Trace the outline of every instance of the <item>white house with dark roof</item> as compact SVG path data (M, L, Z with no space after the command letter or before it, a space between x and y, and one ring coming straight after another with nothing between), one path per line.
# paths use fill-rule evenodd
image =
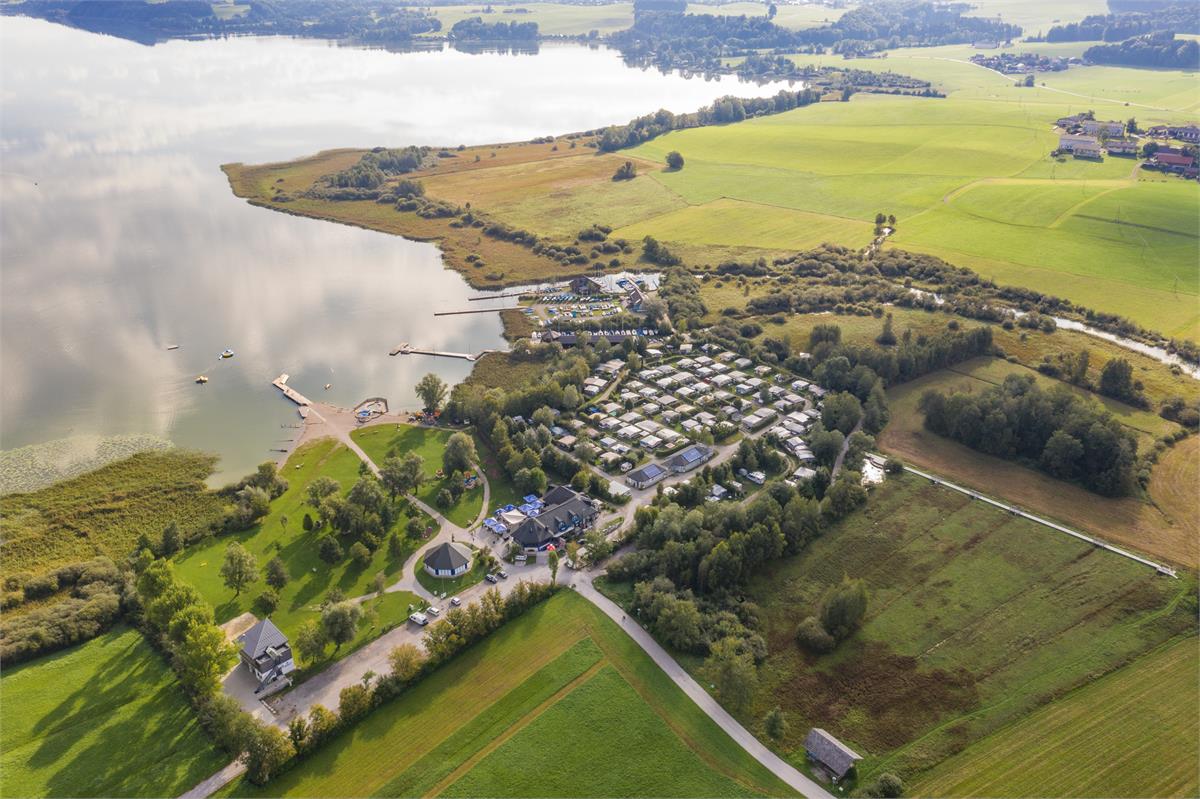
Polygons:
M626 475L626 483L634 488L643 489L655 484L668 476L670 472L666 469L656 463L650 463L645 466L635 470Z
M451 578L466 573L470 568L473 553L466 545L456 542L445 542L427 551L424 560L424 568L427 573L437 578Z
M704 445L696 444L686 448L667 460L666 464L669 469L676 473L685 473L698 467L710 459L714 453L713 449Z
M266 617L235 639L242 645L239 655L241 660L260 684L260 690L266 685L296 670L292 652L287 637Z

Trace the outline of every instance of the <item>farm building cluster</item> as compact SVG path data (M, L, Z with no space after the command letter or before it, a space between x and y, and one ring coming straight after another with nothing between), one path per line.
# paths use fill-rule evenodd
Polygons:
M1072 63L1081 64L1083 59L1051 56L1029 53L1000 53L991 55L977 54L970 57L970 62L1007 75L1023 75L1041 72L1062 71L1067 69Z
M1076 158L1101 159L1104 154L1137 158L1140 154L1145 160L1141 168L1175 174L1188 178L1196 178L1198 174L1194 147L1188 143L1200 142L1200 128L1194 125L1176 126L1154 126L1144 132L1146 139L1140 139L1127 123L1115 120L1098 120L1086 115L1075 115L1058 119L1055 126L1061 131L1055 155L1071 155Z

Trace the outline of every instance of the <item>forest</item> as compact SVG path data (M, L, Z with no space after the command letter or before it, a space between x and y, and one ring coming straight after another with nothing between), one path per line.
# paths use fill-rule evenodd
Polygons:
M1085 60L1098 64L1190 70L1200 69L1200 43L1193 39L1177 39L1172 32L1149 34L1132 38L1118 44L1096 45L1087 49L1084 54Z

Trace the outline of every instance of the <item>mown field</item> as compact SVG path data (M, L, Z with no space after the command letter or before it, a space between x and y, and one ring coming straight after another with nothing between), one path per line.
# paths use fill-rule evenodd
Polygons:
M270 513L249 530L204 541L175 557L178 575L197 588L214 609L219 624L250 610L261 618L265 614L256 600L267 587L261 573L268 561L277 556L284 562L290 580L279 593L279 605L270 617L285 634L294 635L305 620L319 618L319 604L335 589L348 598L372 592L376 573L383 572L389 585L399 579L404 560L418 547L419 540L408 538L405 529L409 516L401 513L395 526L407 545L399 557L391 557L385 544L378 549L367 566L359 567L348 557L333 566L319 559L317 542L320 532L303 530L303 516L316 513L306 502L308 484L320 476L334 478L346 493L358 479L359 458L345 446L332 439L321 439L302 446L290 456L281 473L290 483L287 491L271 503ZM220 573L226 547L236 540L255 556L260 573L256 581L244 587L239 595L224 585ZM403 620L408 614L408 604L418 601L414 595L398 592L368 604L378 617L374 626L365 621L352 647L373 638L385 624Z
M665 796L680 797L795 795L727 738L616 625L583 599L566 590L459 656L400 698L384 706L260 791L243 781L234 783L223 795L331 797L358 796Z
M388 423L361 428L352 433L352 438L376 464L381 465L389 456L401 456L413 451L422 457L426 481L417 491L418 498L441 513L452 522L462 527L469 527L476 521L482 509L483 489L481 484L463 494L456 504L447 509L437 508L436 498L441 489L449 485L450 477L438 478L436 473L442 470L442 458L446 442L454 432L449 430Z
M891 479L875 490L868 505L828 530L803 553L775 564L752 582L747 594L762 609L769 651L752 704L740 717L757 730L766 711L781 704L791 730L780 747L795 764L803 762L802 738L811 725L824 726L864 756L862 778L893 770L910 783L951 755L1028 716L1043 705L1174 639L1193 633L1196 585L1193 577L1176 580L1156 576L1151 569L908 475ZM797 623L815 610L824 592L848 576L865 580L870 598L864 627L832 654L817 659L803 653L794 640ZM1154 745L1168 748L1175 739L1159 736ZM1064 787L1074 773L1061 770ZM1082 786L1089 776L1075 773Z
M141 533L156 539L171 522L176 522L185 533L199 532L221 517L224 502L207 488L205 481L213 471L215 458L205 454L173 450L141 453L32 493L0 496L0 555L5 573L25 572L38 573L69 563L104 555L119 562L132 551Z
M1190 637L1139 659L1120 670L1058 700L976 744L937 767L911 788L915 795L935 797L966 796L1017 797L1106 797L1195 796L1200 789L1200 768L1194 755L1200 748L1200 650L1195 637Z
M979 359L894 387L888 391L891 420L877 440L881 449L917 466L1071 526L1094 534L1104 539L1190 568L1200 564L1200 549L1195 536L1195 505L1182 501L1182 495L1196 485L1187 486L1190 471L1172 466L1152 472L1151 496L1158 492L1181 497L1176 503L1154 503L1140 497L1104 497L1015 462L986 455L926 430L916 404L925 390L981 390L1000 381L1007 372L1030 373L1026 368L990 359ZM1147 446L1149 438L1176 427L1149 412L1145 412L1108 400L1103 403L1125 424L1139 431L1140 447Z
M173 672L136 630L119 627L81 645L19 666L6 668L0 680L5 707L0 733L0 794L9 797L57 797L80 796L141 797L178 796L229 761L204 735Z

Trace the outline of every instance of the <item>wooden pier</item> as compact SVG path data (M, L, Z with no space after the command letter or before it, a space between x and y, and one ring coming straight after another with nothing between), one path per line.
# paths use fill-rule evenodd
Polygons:
M504 293L467 298L470 302L496 299L516 297L521 297L539 294L541 292L531 291L523 291L519 292Z
M507 310L516 310L518 309L500 308L493 308L489 309L477 309L442 312L436 312L432 315L436 317L454 315L488 313L498 313Z
M286 397L302 407L309 406L313 404L308 398L286 385L289 375L283 372L279 377L272 381L272 385L279 389Z
M390 356L415 354L460 359L472 362L486 354L495 351L490 349L482 351L476 354L438 351L415 348L409 343L405 342L392 349L389 353Z

